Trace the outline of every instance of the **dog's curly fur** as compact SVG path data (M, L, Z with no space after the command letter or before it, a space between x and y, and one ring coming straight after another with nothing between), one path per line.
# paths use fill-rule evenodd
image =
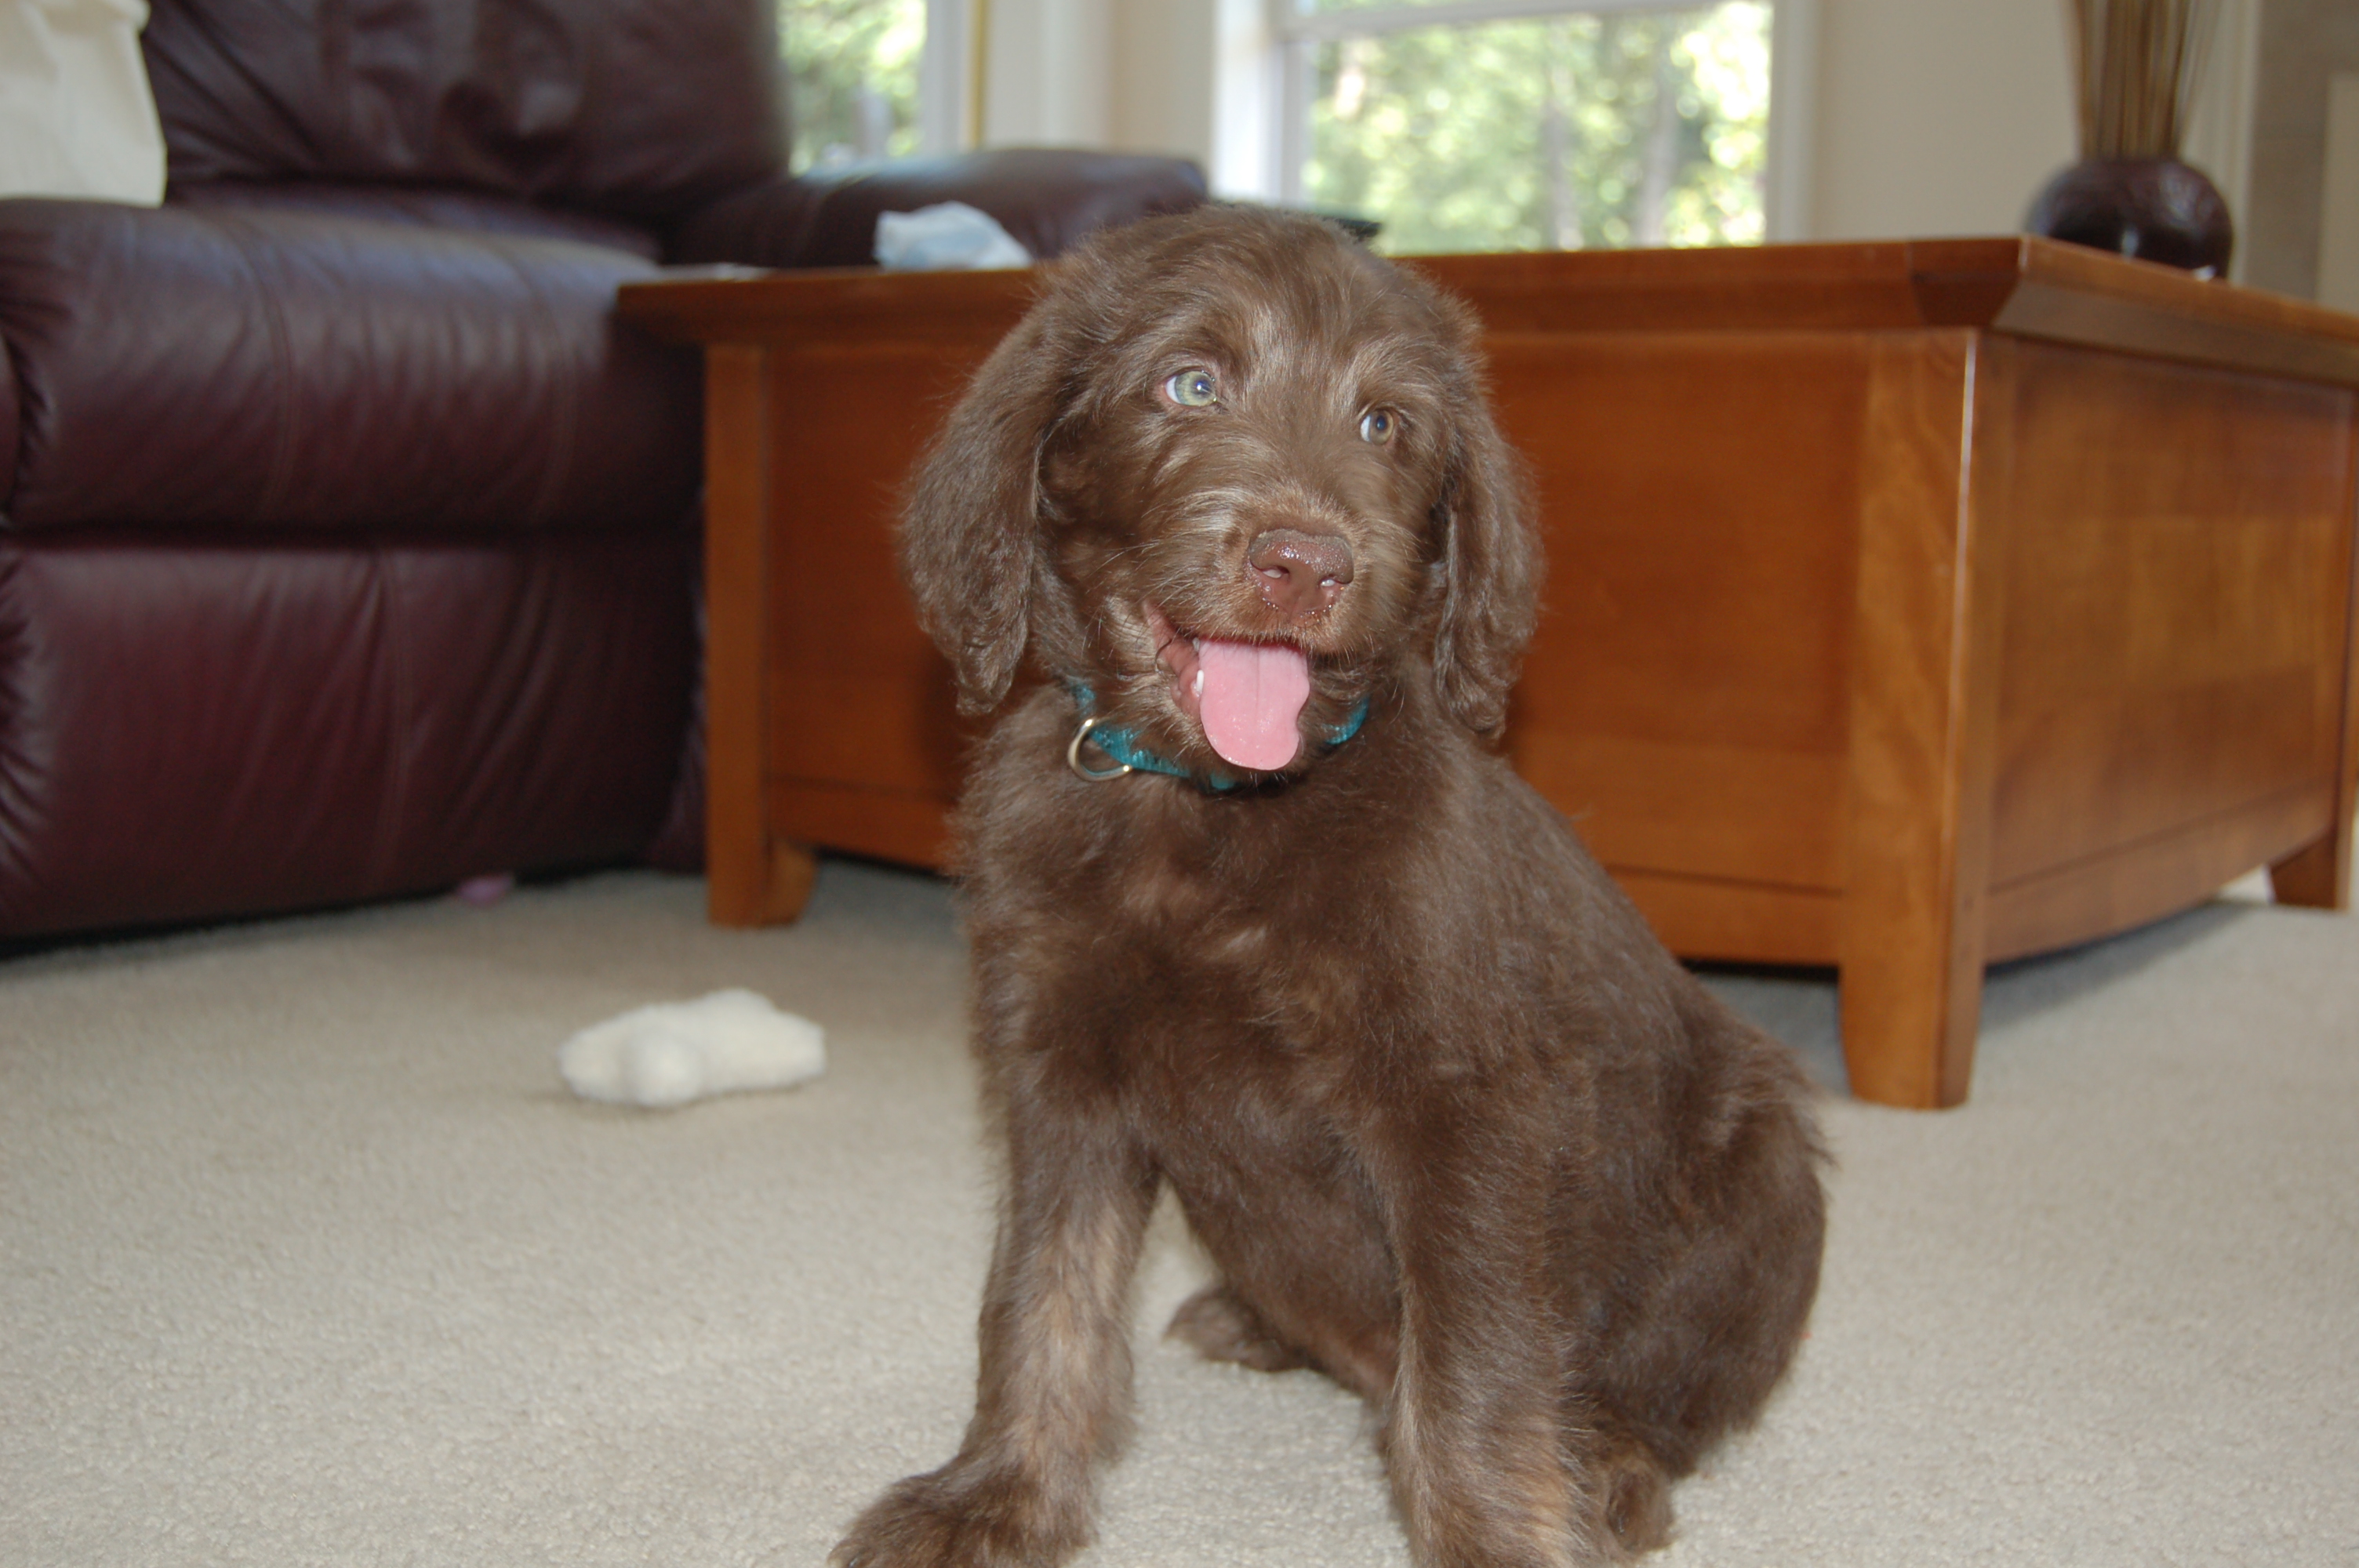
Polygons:
M1383 1454L1416 1561L1431 1568L1613 1562L1668 1540L1669 1484L1759 1408L1796 1348L1816 1286L1823 1224L1818 1148L1798 1069L1783 1048L1721 1006L1668 956L1570 829L1489 748L1534 619L1538 560L1516 466L1486 412L1471 313L1315 219L1211 210L1108 233L1052 270L1035 308L977 374L917 478L902 541L908 580L971 710L1007 708L979 755L960 816L978 1056L1006 1149L1006 1197L982 1315L979 1406L956 1457L891 1489L855 1522L832 1561L863 1568L1060 1563L1089 1540L1093 1467L1120 1445L1129 1394L1127 1291L1150 1208L1168 1182L1223 1277L1180 1310L1171 1330L1211 1357L1266 1369L1317 1368L1381 1409ZM1313 679L1294 761L1264 772L1223 761L1183 689L1192 638L1296 644ZM1194 777L1143 773L1089 783L1066 765L1080 704ZM1270 538L1315 542L1324 581L1292 598L1260 552ZM1006 693L1027 661L1047 682L1009 705ZM1327 744L1364 699L1360 732Z

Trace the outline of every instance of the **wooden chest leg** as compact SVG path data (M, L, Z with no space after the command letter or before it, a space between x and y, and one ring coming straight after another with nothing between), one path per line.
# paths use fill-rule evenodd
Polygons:
M1845 903L1846 954L1840 968L1840 1027L1852 1092L1862 1099L1910 1108L1948 1108L1965 1101L1971 1080L1983 982L1983 941L1978 911L1940 911L1929 903L1857 897Z
M2269 868L2272 896L2279 903L2337 910L2351 909L2351 866L2353 825L2347 818L2339 827Z
M1993 430L2013 396L2009 345L1967 333L1923 333L1880 348L1871 378L1851 680L1843 902L1839 932L1842 1036L1854 1094L1881 1103L1928 1109L1962 1103L1971 1079L1983 979L2001 601L1995 516L2005 492L2006 440Z
M2346 911L2352 907L2352 864L2355 811L2359 811L2359 530L2350 543L2351 579L2343 599L2345 644L2343 707L2332 825L2328 833L2269 868L2273 897L2280 903Z
M762 349L719 343L706 351L706 575L707 884L709 918L717 925L745 926L790 922L800 914L816 873L809 849L774 838L767 826L769 601L772 458L766 356Z

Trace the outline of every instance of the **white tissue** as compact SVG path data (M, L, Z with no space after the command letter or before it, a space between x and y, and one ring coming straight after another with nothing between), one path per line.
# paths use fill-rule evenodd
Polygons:
M885 268L896 270L940 270L1024 267L1032 264L1032 255L990 215L964 203L952 201L932 205L909 213L886 212L879 214L875 246L875 258Z
M824 1034L816 1023L777 1009L764 997L746 989L731 988L691 1001L647 1005L584 1029L560 1047L560 1070L572 1090L585 1099L667 1108L723 1092L788 1087L824 1072Z

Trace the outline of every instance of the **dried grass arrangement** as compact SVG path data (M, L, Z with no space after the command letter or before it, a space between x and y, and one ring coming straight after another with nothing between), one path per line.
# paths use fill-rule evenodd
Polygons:
M2214 0L2071 0L2081 156L2086 158L2178 157L2213 29Z
M2025 221L2029 232L2182 268L2206 277L2224 276L2234 247L2234 225L2223 197L2204 175L2178 157L2216 20L2216 0L2069 0L2078 100L2080 162L2063 170L2041 190Z

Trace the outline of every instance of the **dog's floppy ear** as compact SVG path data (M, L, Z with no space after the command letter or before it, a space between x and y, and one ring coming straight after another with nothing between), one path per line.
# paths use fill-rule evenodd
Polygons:
M1446 708L1468 728L1488 737L1505 722L1507 697L1535 624L1542 562L1529 514L1527 490L1518 460L1501 438L1480 397L1463 398L1451 438L1438 519L1443 528L1443 566L1447 578L1433 659L1437 687Z
M988 711L1004 698L1022 661L1027 638L1027 604L1039 537L1041 501L1038 470L1039 448L1056 417L1059 375L1049 339L1048 312L1036 308L991 354L952 411L914 478L899 536L903 574L926 630L955 669L960 710L972 714Z

